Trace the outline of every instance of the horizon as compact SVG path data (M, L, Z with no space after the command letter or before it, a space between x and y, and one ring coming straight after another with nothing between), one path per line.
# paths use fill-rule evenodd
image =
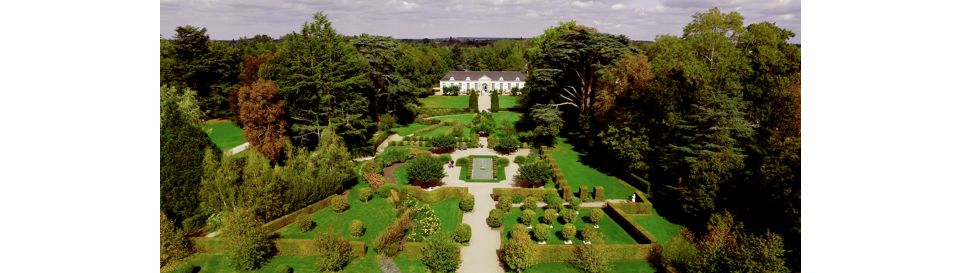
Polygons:
M300 30L304 22L311 21L314 12L322 12L328 16L338 33L349 36L364 34L387 36L397 39L493 38L514 39L526 39L542 34L543 30L560 22L573 20L582 25L593 27L602 32L625 35L634 41L654 41L658 35L681 35L683 27L692 20L692 15L718 6L723 12L738 11L744 18L744 25L761 22L770 22L797 34L788 42L801 44L800 19L800 1L787 0L711 1L667 0L572 0L550 1L518 0L477 0L452 3L434 0L385 1L375 4L370 1L352 1L340 0L305 3L289 0L267 3L252 1L227 2L213 1L200 3L186 0L160 0L160 33L162 38L172 38L177 26L189 25L205 28L212 40L236 40L264 34L276 39Z

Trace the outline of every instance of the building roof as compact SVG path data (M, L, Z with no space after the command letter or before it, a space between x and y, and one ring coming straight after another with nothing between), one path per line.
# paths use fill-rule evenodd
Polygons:
M525 81L525 73L518 71L448 71L441 79L441 81L449 81L451 77L458 81L463 81L469 77L472 82L486 75L489 78L493 81L498 81L502 77L504 81L514 81L517 77L521 81Z

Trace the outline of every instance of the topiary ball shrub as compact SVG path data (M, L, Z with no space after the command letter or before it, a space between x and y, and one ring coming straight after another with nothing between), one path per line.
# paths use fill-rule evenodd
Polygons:
M521 213L520 222L529 227L532 222L533 218L537 215L536 214L533 210L527 209Z
M372 189L368 188L359 188L357 192L359 198L364 202L368 202L372 197Z
M454 238L455 241L462 244L462 243L466 243L470 241L472 234L472 230L470 226L466 224L465 224L460 223L457 227L455 231Z
M334 211L338 213L341 213L349 209L349 205L347 197L342 195L337 195L332 198L331 202L331 206Z
M544 197L546 203L548 208L556 210L559 210L563 208L563 200L560 196L555 193L550 193Z
M556 210L552 209L546 209L544 213L543 219L545 224L550 225L551 229L553 224L559 216Z
M310 214L303 214L299 216L298 215L296 222L296 224L300 231L305 233L314 228L315 224Z
M512 206L512 197L507 195L503 195L505 196L500 196L498 202L496 206L496 208L501 210L505 212L509 212L509 211Z
M515 163L519 165L524 165L526 161L527 158L525 156L519 155L515 157L514 162Z
M583 242L586 243L590 242L588 243L598 242L602 241L602 235L597 228L590 226L585 226L581 233Z
M563 209L559 212L562 219L563 219L565 224L572 224L574 221L576 217L576 213L574 210L568 209Z
M358 238L363 236L365 232L365 228L363 223L361 220L355 219L351 221L350 228L351 235Z
M464 167L469 164L470 164L470 160L466 157L461 157L463 158L459 158L455 161L455 165L460 167Z
M537 204L539 200L538 198L531 196L530 197L526 197L523 202L523 208L529 210L533 210L537 208L538 206Z
M475 202L475 198L472 194L467 194L460 200L459 205L460 210L464 212L469 212L473 210L474 208Z
M575 211L577 211L581 208L582 202L580 198L574 197L570 199L570 208Z
M589 218L590 222L594 224L594 225L598 225L603 213L600 208L593 208L590 213Z
M544 242L548 239L551 229L552 228L548 225L544 224L538 224L534 226L533 231L534 236L533 237L539 242Z
M285 264L281 264L283 265L278 266L275 271L277 273L294 273L293 268Z
M512 229L509 234L511 238L524 238L524 240L529 240L530 238L529 231L524 226L520 225L514 225Z
M563 226L561 230L561 236L565 241L569 241L573 238L575 237L577 231L575 226L571 223L568 223Z
M428 188L442 185L441 179L445 176L443 164L438 158L427 155L423 155L421 156L417 156L407 162L405 166L407 170L407 175L410 180L412 180L412 184L424 188Z
M492 209L489 213L488 217L487 217L486 221L488 225L489 226L493 228L498 228L502 226L503 222L503 217L504 213L503 210L497 209Z

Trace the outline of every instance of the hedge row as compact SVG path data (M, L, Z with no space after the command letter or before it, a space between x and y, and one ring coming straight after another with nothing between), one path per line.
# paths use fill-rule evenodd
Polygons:
M541 150L543 157L547 160L552 171L553 172L557 188L565 201L569 201L574 195L573 189L569 185L569 183L566 179L555 160L552 156L551 150L544 146L540 146L539 149Z
M469 108L419 108L418 111L425 114L432 116L439 116L446 115L461 114L470 113Z
M454 198L460 198L465 195L469 194L467 188L463 187L443 187L435 189L431 191L427 191L417 186L406 185L403 189L405 193L418 199L421 201L429 203L433 203L441 201L445 199Z
M597 244L596 246L602 247L606 249L607 257L612 261L627 261L646 260L648 257L653 245L649 244L641 245L634 244L626 245L613 245ZM566 262L575 258L574 251L576 245L545 245L533 244L533 253L538 263L547 262Z
M656 238L649 232L640 225L634 222L625 211L620 208L627 203L612 203L608 202L604 209L610 217L615 222L625 231L640 244L653 244L657 243Z
M377 131L374 135L370 140L370 144L374 149L374 152L378 146L389 137L390 134L389 131Z
M301 209L288 214L264 224L264 226L268 232L273 232L296 221L299 216L304 214L308 215L320 210L330 205L333 197L338 195L335 194ZM346 191L343 195L348 195L350 191Z
M648 214L652 213L652 209L653 205L647 198L644 193L638 190L634 192L638 197L637 202L619 203L616 204L617 208L625 213L630 214Z
M275 239L274 243L279 255L286 256L316 256L318 252L317 249L316 241L312 239ZM198 252L203 253L209 253L214 254L226 252L226 240L222 238L191 238ZM349 241L351 246L354 257L362 257L366 255L366 243L362 241Z
M499 200L499 196L521 196L524 198L532 196L541 199L546 195L550 193L557 193L557 189L537 188L493 188L493 192L491 197L495 200Z

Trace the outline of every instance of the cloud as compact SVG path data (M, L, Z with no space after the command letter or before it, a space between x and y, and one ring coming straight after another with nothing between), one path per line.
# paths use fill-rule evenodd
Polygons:
M666 34L681 35L683 27L691 21L691 16L715 6L726 12L737 11L744 16L746 24L765 21L773 22L796 33L792 42L800 42L800 2L793 0L380 0L278 0L266 2L259 0L160 0L160 33L165 37L172 37L175 27L188 24L207 28L212 39L230 39L265 34L275 37L300 30L303 23L309 20L314 12L321 11L328 15L337 31L349 35L365 33L403 38L444 37L454 36L469 37L530 37L541 34L543 29L559 22L573 20L606 32L625 35L638 40L653 40L656 36Z

